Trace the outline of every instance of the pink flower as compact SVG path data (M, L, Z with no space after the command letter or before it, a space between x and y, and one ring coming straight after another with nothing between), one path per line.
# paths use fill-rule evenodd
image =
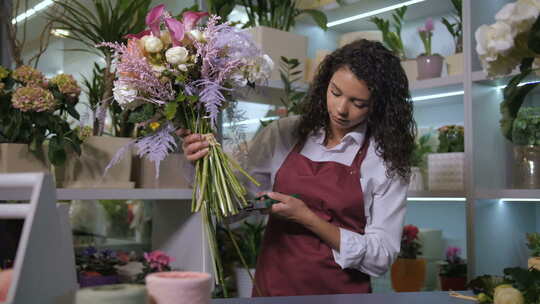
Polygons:
M12 103L13 107L18 109L24 112L32 111L39 112L50 111L54 110L56 106L56 102L52 93L51 92L40 87L27 87L19 87L14 93L12 97Z
M158 271L162 271L165 267L169 266L170 262L174 261L174 259L165 254L163 251L156 250L149 253L144 253L144 257L147 262L148 262L151 268L154 268L158 270Z
M433 31L434 30L434 26L433 19L430 17L426 20L425 25L425 30L429 32Z
M154 36L159 37L160 35L160 27L161 19L165 11L165 6L166 5L162 4L157 6L150 10L146 17L146 24L150 27L151 31Z
M446 253L446 257L449 262L454 262L458 260L459 260L459 256L461 253L461 249L458 247L453 247L451 246L447 248Z
M419 231L419 230L416 226L412 225L405 225L403 229L403 233L404 239L405 237L408 242L414 241L413 240L417 239Z
M191 31L202 17L210 15L206 12L199 12L187 11L183 13L182 18L182 19L184 23L184 30L187 32Z
M45 87L45 82L44 84L45 79L44 75L39 71L29 66L23 65L13 71L13 78L17 81L25 85Z
M173 18L167 18L166 17L165 22L171 34L171 39L173 43L173 46L180 46L185 33L184 29L184 25L179 21Z

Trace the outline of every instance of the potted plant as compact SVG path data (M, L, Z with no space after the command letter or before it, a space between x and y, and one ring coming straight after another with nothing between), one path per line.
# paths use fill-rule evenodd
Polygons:
M527 188L534 189L540 187L540 176L535 169L535 165L540 163L540 107L521 107L513 123L512 134L512 140L515 145L514 150L514 159L522 161L517 161L513 164L512 181L512 186L516 188Z
M443 58L441 55L432 53L432 39L434 27L433 19L430 16L426 21L423 27L418 28L418 33L423 43L424 49L424 53L421 54L416 58L418 70L418 80L440 77L442 70Z
M158 250L153 251L148 253L145 252L141 261L143 270L136 277L135 283L141 284L145 284L145 279L148 274L159 272L164 272L173 270L170 264L175 260L162 251Z
M391 268L391 279L392 287L395 291L400 292L420 291L426 279L426 260L417 257L421 254L421 244L418 237L419 229L413 225L404 225L401 241L401 249L398 257Z
M405 49L401 34L404 22L404 18L407 11L407 5L397 9L392 13L393 27L393 32L390 28L390 21L377 17L373 17L368 20L373 23L374 23L382 34L383 43L397 56L401 59L402 66L410 82L417 79L417 64L415 60L408 60L405 53Z
M464 130L463 126L455 125L447 125L438 129L438 134L439 143L437 153L432 153L428 154L428 186L430 191L464 191L464 185L463 179L465 152L464 151Z
M88 247L80 252L76 252L75 258L78 281L81 287L115 284L119 282L116 266L124 263L116 257L116 253L108 249L103 250L99 250L94 247Z
M416 191L420 191L424 190L424 178L423 178L427 165L427 160L426 158L427 154L432 152L432 148L429 144L431 134L424 134L415 141L413 152L411 156L411 166L412 164L411 172L411 176L409 186L409 190Z
M327 18L323 12L316 9L302 9L298 7L297 0L272 1L268 0L239 0L238 3L244 7L248 17L248 21L245 25L255 41L261 48L264 53L268 54L274 62L279 62L281 55L290 58L295 58L300 62L301 70L304 70L307 58L308 37L290 32L289 32L295 25L296 19L301 15L308 14L322 30L326 30ZM280 75L278 69L273 69L270 80L280 80Z
M536 82L521 84L523 80L537 70L532 64L540 53L540 18L537 13L524 15L519 12L537 11L537 7L531 7L532 3L525 1L518 1L505 5L496 15L497 23L490 25L483 25L478 28L475 34L477 43L476 50L484 70L490 78L509 74L519 65L519 72L509 80L503 91L503 100L500 106L501 117L500 124L503 135L514 144L514 176L520 179L512 181L512 187L517 188L540 188L540 180L534 176L538 174L535 170L531 171L522 170L530 166L539 167L540 151L533 145L524 145L516 143L513 137L514 122L526 97L539 83ZM499 40L505 43L495 43L495 39Z
M443 17L442 22L452 36L455 44L455 49L454 54L446 57L448 74L451 75L463 74L464 65L463 56L463 43L462 10L462 0L451 0L453 7L453 11L451 17L452 20Z
M531 256L528 260L528 269L533 268L537 270L540 270L540 233L535 232L533 233L527 233L526 236L527 242L527 246L531 251Z
M80 154L80 141L77 135L66 120L68 115L75 119L80 119L75 107L79 99L80 89L76 82L71 75L60 74L52 78L48 79L39 71L27 65L23 65L12 71L0 66L0 158L2 162L0 166L0 172L20 172L47 171L49 162L56 166L62 165L66 160L66 150L71 149ZM44 142L48 146L45 154L43 147Z
M244 259L242 262L237 255L235 262L236 266L234 270L236 280L237 292L237 297L251 297L253 286L251 278L255 276L255 268L259 251L261 246L265 228L266 226L263 221L252 223L245 221L240 227L232 231L232 234L236 241ZM248 269L243 266L244 262Z
M445 291L452 290L456 291L459 290L465 290L467 281L467 265L464 260L460 256L462 250L458 247L449 246L446 250L446 260L440 265L439 276L441 284L441 289Z

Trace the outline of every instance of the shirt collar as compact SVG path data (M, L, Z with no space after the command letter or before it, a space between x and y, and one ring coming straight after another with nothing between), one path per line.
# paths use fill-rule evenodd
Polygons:
M348 142L352 140L353 141L358 145L362 145L365 135L367 127L367 123L361 123L348 133L342 138L341 142ZM320 128L320 129L315 132L314 131L313 138L314 136L314 141L319 144L322 145L324 144L325 134L324 128Z

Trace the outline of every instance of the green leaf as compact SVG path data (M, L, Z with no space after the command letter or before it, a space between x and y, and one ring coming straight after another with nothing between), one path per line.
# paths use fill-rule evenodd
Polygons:
M178 107L178 103L174 102L170 102L166 104L165 109L165 116L167 120L173 120L173 119L176 115L177 109Z
M318 10L311 9L308 9L304 10L300 10L301 13L305 13L311 16L318 26L322 29L326 31L327 29L327 24L328 22L326 14Z
M538 16L534 24L531 29L528 39L528 47L532 50L537 54L540 54L540 16Z

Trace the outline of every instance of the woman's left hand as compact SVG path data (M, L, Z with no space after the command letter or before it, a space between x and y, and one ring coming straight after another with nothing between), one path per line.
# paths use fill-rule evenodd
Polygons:
M267 195L271 198L281 202L272 205L270 212L282 218L302 224L305 223L308 218L313 215L313 213L302 200L291 196L276 192L268 192Z

